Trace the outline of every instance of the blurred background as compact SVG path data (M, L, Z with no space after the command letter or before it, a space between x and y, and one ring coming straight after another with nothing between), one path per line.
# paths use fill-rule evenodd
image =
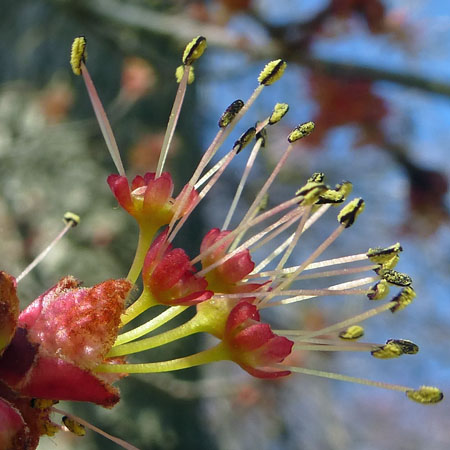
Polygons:
M208 37L209 49L196 67L197 81L189 87L168 165L179 186L186 181L217 130L217 120L225 108L237 98L247 99L256 86L256 78L267 60L281 57L289 61L284 79L267 89L227 142L225 149L250 125L269 114L275 102L289 102L291 109L284 121L270 130L264 155L253 171L240 214L255 195L285 146L286 136L295 125L313 119L317 130L299 145L270 196L273 204L290 196L313 171L324 171L330 184L351 179L355 195L366 199L366 212L327 252L327 257L348 255L401 241L404 249L399 269L412 275L418 299L401 314L379 316L365 324L368 342L383 342L390 337L411 339L421 347L418 356L385 361L366 355L296 355L298 364L415 387L424 384L449 389L450 257L448 176L450 172L450 4L443 0L279 0L275 3L265 0L128 0L3 0L0 33L0 246L1 268L16 276L60 230L63 212L70 210L80 215L83 221L18 288L24 306L66 274L73 274L88 286L127 273L136 244L137 230L133 220L117 208L105 180L114 171L81 79L73 75L68 64L70 45L76 35L88 37L88 67L109 115L129 176L154 170L177 86L173 76L185 43L198 34ZM402 394L297 375L276 382L256 380L232 364L222 363L169 375L130 376L119 384L124 398L112 411L89 405L65 404L61 406L142 449L303 449L307 450L448 449L450 444L448 401L428 408L408 401ZM187 224L178 243L194 256L207 229L221 225L245 163L237 159L196 215ZM368 308L364 299L325 298L280 310L267 318L278 328L315 328ZM119 447L89 431L84 439L61 433L54 438L43 438L39 449L114 449ZM297 251L293 262L306 258L335 226L335 213L330 213L308 232ZM150 357L160 361L206 345L200 338L155 351Z

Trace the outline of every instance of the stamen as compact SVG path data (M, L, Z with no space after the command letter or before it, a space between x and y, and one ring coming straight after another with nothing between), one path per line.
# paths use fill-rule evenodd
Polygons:
M243 107L244 106L244 102L242 100L238 99L239 100L236 100L230 104L222 115L218 122L218 126L221 128L225 128L226 127L234 120L236 116Z
M369 310L345 320L321 329L309 332L293 330L272 330L278 334L287 335L292 334L297 335L297 334L302 336L302 339L307 340L313 337L329 334L333 333L348 327L357 323L362 322L383 312L391 309L394 303L392 300L391 302L381 305L375 308Z
M81 75L81 62L85 62L87 57L86 44L86 39L84 36L80 36L75 38L72 44L71 50L70 63L74 74L78 76Z
M383 279L382 279L369 289L367 296L370 300L377 300L384 299L389 293L389 285L387 281Z
M93 82L87 68L82 58L80 63L81 71L86 87L92 105L103 136L109 152L118 171L121 176L125 176L125 172L118 147L109 121Z
M205 37L201 36L198 36L192 40L186 46L182 57L182 61L184 65L191 65L195 61L201 57L205 50L207 46L207 42Z
M338 238L345 228L345 226L341 225L333 232L330 235L298 268L292 275L290 275L282 282L272 291L268 293L267 297L261 301L262 304L266 303L272 298L277 295L283 289L292 283L299 274L312 262L319 256Z
M276 306L290 304L324 295L328 295L332 294L337 295L362 295L366 293L366 290L354 289L356 287L365 285L373 282L374 278L373 277L369 277L361 279L338 284L331 286L327 289L310 290L316 294L312 295L301 295L281 300L274 302L275 301L267 302L264 298L258 305L259 309ZM277 293L276 296L284 295L285 290L280 293ZM271 293L275 291L274 289Z
M339 333L339 337L344 340L356 340L364 336L364 328L358 325L353 325L344 330Z
M274 250L274 251L258 264L253 271L252 274L256 274L266 267L268 264L280 254L281 254L293 239L293 234L288 239ZM317 210L307 221L303 229L303 232L310 228L328 209L331 205L324 205ZM296 266L292 272L295 272L300 266Z
M80 221L80 217L75 214L67 211L64 215L63 220L66 225L64 227L61 231L47 247L28 265L16 279L17 284L19 282L35 268L48 254L70 229L78 225Z
M234 197L232 203L228 212L225 220L222 226L222 230L227 229L230 223L240 198L250 172L251 168L252 168L263 142L263 139L257 139L248 159L244 172L242 176Z
M78 436L83 436L87 433L86 432L84 425L76 421L70 417L68 416L63 416L62 421L64 425L69 431Z
M406 274L393 270L387 269L383 269L379 271L380 277L389 283L397 286L406 287L411 285L412 281L411 277Z
M440 402L444 397L443 393L439 389L435 387L429 386L422 386L417 390L410 390L406 392L407 396L412 400L419 403L424 404L432 404Z
M275 106L271 116L270 116L268 124L273 125L278 122L285 116L289 109L289 105L285 103L277 103Z
M178 121L185 95L190 73L190 66L186 65L184 68L184 72L179 85L169 119L166 131L161 149L155 177L156 179L161 175L170 147Z
M279 262L276 268L278 271L282 269L296 246L304 230L305 223L309 217L312 206L305 207L305 211L293 236L293 238L283 256Z
M398 312L408 306L413 300L417 295L412 287L408 286L400 291L400 293L393 298L391 302L393 305L391 309L392 313Z
M193 80L193 72L191 69L191 64L202 56L207 46L206 39L202 36L197 36L186 46L182 57L182 61L184 65L184 71L179 82L179 85L170 116L163 142L157 167L155 178L160 177L172 142L184 99L188 83L190 84ZM179 71L177 77L179 79ZM189 198L190 193L189 191L188 196Z
M357 198L350 202L342 209L338 215L338 221L342 224L347 228L351 226L355 221L359 214L364 210L365 204L363 198Z
M60 414L69 418L74 421L75 421L84 426L105 437L123 448L127 450L139 450L138 448L126 442L121 439L111 435L102 430L79 417L71 413L66 412L58 408L52 407L51 410L56 413Z
M408 392L417 392L408 387L381 382L339 374L336 373L298 367L288 366L281 364L276 365L284 370L289 370L293 372L317 376L325 378L338 380L343 381L351 382L364 385L377 387L389 390L404 392L411 398ZM434 393L434 397L438 397L438 395Z
M176 68L175 75L176 80L178 84L182 81L185 70L185 66L181 65ZM195 80L194 68L193 66L189 66L189 72L187 84L189 85L193 83Z
M268 86L274 83L279 80L282 76L288 64L282 59L278 59L268 63L261 72L258 78L258 82L262 85Z

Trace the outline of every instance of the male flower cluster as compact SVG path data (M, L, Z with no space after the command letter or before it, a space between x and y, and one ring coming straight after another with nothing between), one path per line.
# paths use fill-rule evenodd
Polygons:
M210 164L227 137L264 89L280 79L286 67L285 60L275 60L266 65L258 78L258 86L247 101L235 100L219 119L219 131L191 177L175 198L172 177L163 170L188 84L194 79L193 64L206 49L206 38L196 37L184 50L181 66L177 70L178 89L156 172L135 177L130 185L108 120L86 66L86 39L79 36L72 45L71 63L74 73L83 77L98 121L119 174L109 175L107 182L119 205L137 221L139 232L136 254L126 278L102 282L86 289L68 275L39 297L20 313L14 277L0 271L0 448L8 450L35 449L42 435L52 435L60 429L83 435L85 426L95 428L81 419L67 413L59 426L50 415L65 413L54 406L60 400L88 401L110 408L120 400L119 390L111 384L128 374L167 372L225 360L234 362L255 377L267 379L285 377L294 372L382 387L406 393L408 398L423 404L437 403L444 397L438 388L426 386L416 389L306 368L288 365L285 360L294 351L362 351L382 360L417 353L418 347L407 339L388 339L385 344L355 342L365 334L361 322L388 310L396 314L410 304L415 296L410 277L394 269L402 249L399 244L385 248L372 248L359 254L323 260L322 255L344 231L351 227L364 208L364 201L358 197L344 204L351 192L351 184L346 181L333 187L326 184L324 174L316 173L287 200L267 209L267 193L299 140L308 136L315 129L312 122L301 124L289 134L285 151L250 206L239 220L233 220L245 185L258 154L265 142L265 131L282 119L289 109L286 103L277 103L271 113L241 135L222 158ZM368 304L387 298L390 287L399 290L392 298L361 313L316 330L274 330L261 318L260 311L330 295L368 296ZM246 165L223 225L206 232L197 256L191 258L182 248L174 248L172 243L193 211L214 186L233 159L250 145ZM196 333L207 333L215 339L215 344L200 352L170 360L133 363L128 360L129 355L167 344ZM337 226L310 255L299 264L292 261L297 246L304 233L329 210L336 206L341 208L337 215ZM195 314L188 320L163 332L156 331L189 308L195 308ZM124 448L135 449L131 444L95 429ZM322 287L305 289L302 280L322 280ZM130 322L146 312L149 320L134 328ZM252 258L256 248L265 251L265 256L257 262ZM77 221L73 214L68 216L66 231ZM346 276L347 281L330 283L329 279ZM139 294L136 284L140 276L143 288ZM159 312L151 314L156 305Z

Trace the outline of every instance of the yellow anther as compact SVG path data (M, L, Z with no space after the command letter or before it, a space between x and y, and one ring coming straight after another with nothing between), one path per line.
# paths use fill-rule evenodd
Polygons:
M303 206L312 205L319 201L319 197L329 188L325 184L316 182L308 182L302 187L296 191L296 196L302 197L300 198L299 205Z
M242 100L238 99L229 105L219 120L218 125L222 128L227 127L233 120L242 108L244 106L244 102Z
M385 298L389 293L389 285L386 280L382 279L369 289L367 293L367 297L371 300L380 300Z
M274 108L272 114L269 119L269 125L272 125L280 121L288 111L289 109L289 105L285 103L277 103Z
M261 72L258 78L258 82L262 85L268 86L279 80L283 74L288 64L282 59L278 59L268 63Z
M394 313L403 309L407 307L413 301L416 296L414 289L409 286L405 288L390 301L395 304L389 309Z
M325 174L322 172L316 172L311 175L311 177L306 181L309 182L323 183L325 178Z
M335 204L342 203L345 199L343 194L337 190L329 189L323 193L321 194L319 199L317 203L320 204Z
M192 40L185 48L184 53L183 51L182 61L184 65L190 65L196 60L200 58L204 52L207 46L206 38L202 36L198 36Z
M85 429L84 425L83 425L71 418L67 416L63 416L62 420L63 424L67 427L67 429L73 433L78 436L84 436L86 432Z
M73 227L77 226L80 222L81 219L80 218L77 214L70 212L66 212L63 217L63 220L66 225L69 224Z
M399 242L393 245L385 248L376 247L378 248L370 248L367 253L367 257L372 261L378 264L384 264L389 261L395 256L404 250L402 248Z
M422 386L416 390L411 390L406 392L407 397L416 402L423 404L432 404L440 402L444 396L440 389L432 386Z
M412 281L411 277L406 274L389 269L385 269L381 268L378 272L381 278L385 280L389 283L397 286L406 287L411 285Z
M265 210L266 209L268 205L269 197L268 193L266 193L261 200L258 206L259 211Z
M396 358L402 355L403 353L402 347L398 344L394 342L390 342L388 341L385 345L380 347L375 350L372 351L371 354L373 356L380 359L387 359Z
M419 349L419 348L416 344L409 340L399 339L390 339L385 343L388 344L393 343L401 348L403 354L410 354L410 355L418 353Z
M86 61L87 57L86 44L86 39L83 35L75 38L72 44L71 51L70 62L74 75L81 75L81 63Z
M351 193L353 189L353 186L351 182L349 181L344 181L337 185L335 189L343 195L344 199L346 199Z
M360 338L364 335L364 328L358 325L354 325L349 327L345 330L339 333L339 337L342 339L347 340L356 340Z
M256 134L256 130L253 126L246 131L240 137L235 143L233 147L235 150L236 148L236 154L240 152L244 148L253 140Z
M391 270L395 268L398 263L400 259L400 256L398 255L394 255L388 260L384 263L382 265L382 269L386 269Z
M182 79L184 73L185 67L184 65L179 65L181 66L178 66L175 72L175 76L177 83L180 83ZM187 84L191 84L193 83L195 79L194 68L193 66L189 66L189 71Z
M351 192L353 187L351 182L345 181L341 183L336 185L335 189L330 189L323 194L317 204L338 204L344 202L347 197Z
M43 410L47 409L51 407L55 404L59 402L55 400L45 399L32 398L30 402L31 407L36 409Z
M59 430L59 427L55 424L50 421L46 421L42 423L41 424L41 434L46 435L51 437L55 435Z
M364 209L365 205L363 198L358 198L353 200L346 205L342 209L339 213L337 218L339 222L347 228L351 226L359 215Z
M305 123L298 126L289 134L288 139L289 142L292 143L298 140L311 134L314 129L315 125L314 123L310 121Z

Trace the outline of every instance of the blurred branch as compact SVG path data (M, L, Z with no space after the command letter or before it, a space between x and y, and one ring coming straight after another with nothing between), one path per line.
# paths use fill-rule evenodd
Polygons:
M306 54L299 49L275 40L271 44L263 43L259 45L220 26L208 23L193 20L183 14L171 15L152 10L130 2L120 2L116 0L77 0L55 0L61 5L71 8L85 14L89 14L101 19L111 21L122 27L127 27L149 33L162 35L183 42L189 41L192 37L200 34L208 37L208 43L213 46L226 49L243 51L253 58L270 58L282 56L289 61L297 62L302 65L316 70L347 78L360 78L377 81L386 81L432 93L450 97L450 84L445 83L409 73L394 71L361 65L354 63L334 61Z

